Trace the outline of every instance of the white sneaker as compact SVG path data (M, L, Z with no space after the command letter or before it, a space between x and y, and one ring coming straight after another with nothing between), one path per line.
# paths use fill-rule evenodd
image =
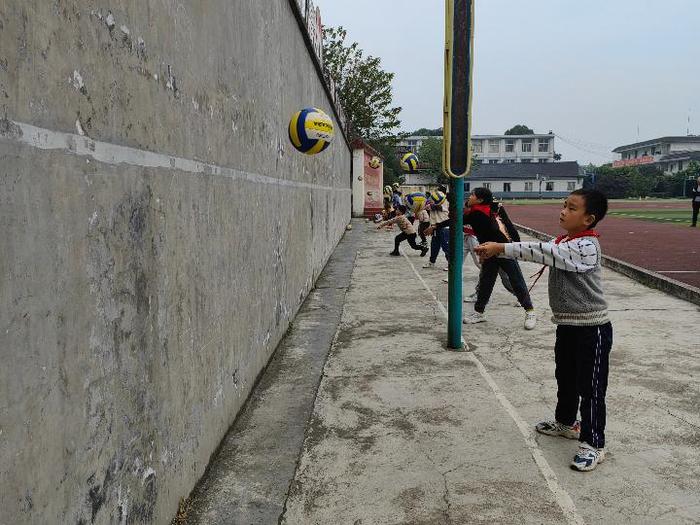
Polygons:
M448 267L444 267L443 270L443 271L448 272L449 270L449 265Z
M464 298L464 302L467 303L475 303L477 300L477 294L476 292Z
M604 449L598 449L584 442L579 447L578 451L574 457L571 464L572 469L584 472L594 470L598 464L603 462L605 458L605 453Z
M532 330L535 328L537 320L535 311L534 310L526 311L526 315L524 324L524 328L527 330Z
M578 440L580 435L580 422L576 420L572 426L565 425L555 420L551 420L549 421L543 421L536 424L535 428L538 433L558 437L563 437L569 439L574 439Z
M430 262L426 262L422 267L423 268L429 268L434 269L435 267L435 263Z
M482 313L474 311L469 315L464 318L463 321L464 324L475 324L483 322L487 321L486 320L484 313Z

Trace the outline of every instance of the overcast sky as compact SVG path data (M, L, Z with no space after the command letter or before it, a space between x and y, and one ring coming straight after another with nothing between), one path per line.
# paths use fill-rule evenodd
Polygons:
M539 133L552 130L564 139L556 139L556 149L567 160L599 164L612 159L611 148L632 142L644 140L666 135L686 135L690 111L692 134L700 134L700 0L477 0L474 115L473 134L500 134L516 123L525 123ZM346 27L350 41L357 41L367 54L381 57L385 69L396 74L394 85L395 103L402 107L402 131L410 131L422 127L434 128L442 126L444 15L444 0L314 0L321 9L324 25Z

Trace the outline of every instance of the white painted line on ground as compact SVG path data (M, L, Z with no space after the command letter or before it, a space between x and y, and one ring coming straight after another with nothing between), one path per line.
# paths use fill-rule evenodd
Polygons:
M473 352L468 352L469 358L477 367L481 375L489 385L501 405L515 423L529 448L532 456L562 512L568 522L573 525L585 525L584 520L578 513L572 498L560 484L555 473L548 463L537 443L529 426L519 414L481 362ZM425 281L407 256L403 254L415 274L421 282L426 290L432 297L447 320L448 312L443 304L437 297ZM462 342L466 347L466 341L462 337Z
M158 168L173 169L194 174L200 174L224 177L240 181L301 189L346 192L351 192L351 188L340 188L296 181L285 180L254 173L249 173L231 168L155 152L93 140L88 137L46 129L19 122L9 121L22 132L0 135L2 141L19 143L41 150L60 150L83 157L88 157L105 164L116 165L123 164L147 168Z

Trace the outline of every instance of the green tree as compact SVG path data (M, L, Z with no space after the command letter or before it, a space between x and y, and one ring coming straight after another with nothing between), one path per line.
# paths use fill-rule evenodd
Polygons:
M405 176L400 166L399 158L396 153L397 137L385 137L381 139L367 141L371 146L378 151L383 159L383 180L385 185L391 185L396 182L403 184Z
M423 172L433 177L436 183L441 183L447 180L443 174L443 138L429 138L424 140L417 153L418 158L425 168Z
M365 139L376 140L394 136L400 125L399 115L401 111L401 107L392 107L393 100L392 83L395 74L382 70L380 58L365 56L358 43L346 44L347 31L342 28L323 28L324 37L323 54L326 73L337 85L341 104L350 123L349 135L352 139L360 137Z
M443 128L441 127L436 129L421 128L417 130L409 135L416 136L428 136L443 137Z
M609 198L626 198L630 192L630 179L628 175L629 168L622 168L616 169L609 166L601 166L596 169L595 180L595 189L601 191Z
M504 135L533 135L534 131L527 126L523 124L519 124L506 131Z

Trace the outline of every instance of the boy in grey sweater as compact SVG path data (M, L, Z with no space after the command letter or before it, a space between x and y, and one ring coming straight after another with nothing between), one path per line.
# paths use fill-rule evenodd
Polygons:
M606 196L595 190L576 190L569 195L560 214L559 223L567 233L550 242L486 243L476 248L477 253L484 259L499 255L543 264L549 268L549 300L553 315L552 320L557 326L555 349L556 376L558 389L555 420L538 423L535 428L539 433L579 440L580 446L571 464L573 470L592 471L604 458L606 411L605 399L607 387L609 354L612 346L613 333L601 282L601 250L597 233L592 229L607 213L608 205ZM575 420L580 407L581 423Z

